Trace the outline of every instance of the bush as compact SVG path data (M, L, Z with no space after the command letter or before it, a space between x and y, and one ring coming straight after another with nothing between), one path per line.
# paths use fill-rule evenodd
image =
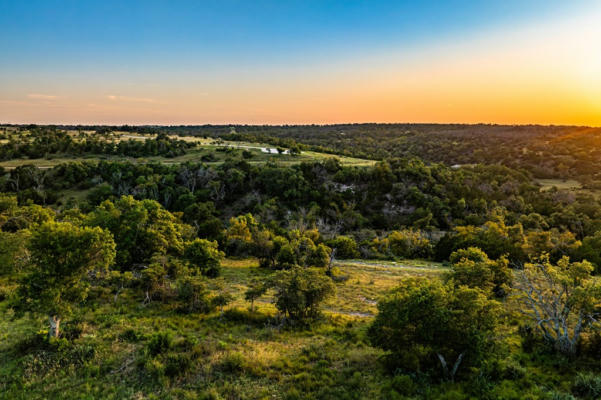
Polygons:
M576 398L572 395L568 393L558 392L554 391L548 394L548 400L576 400Z
M335 254L337 258L346 259L350 259L359 257L359 253L357 244L353 238L346 236L341 236L336 237L335 239L329 241L328 244L331 248L335 250Z
M140 341L141 337L141 335L134 329L128 329L124 331L124 332L119 335L120 340L133 343Z
M320 307L322 302L335 294L335 287L330 278L326 276L318 270L310 268L293 267L292 269L278 272L269 283L275 290L275 304L277 309L293 321L302 321L306 322L317 317L320 313Z
M147 346L150 355L155 356L164 352L170 349L173 343L173 335L169 332L161 332L153 334L150 339Z
M396 392L401 395L406 396L410 396L415 394L418 388L418 387L410 376L406 375L395 375L391 382L391 388Z
M581 373L577 375L577 376L572 386L571 390L573 394L579 397L590 399L597 399L601 397L601 376L590 373Z
M596 359L601 359L601 332L597 330L586 336L585 340L582 342L580 350L583 355Z
M220 275L220 263L224 256L224 253L218 250L218 245L216 241L211 241L204 239L196 239L193 241L185 243L184 254L185 258L190 262L194 270L203 275L209 277L216 277Z
M234 353L229 353L223 358L218 366L218 370L224 373L233 374L242 373L246 365L246 361L244 357L241 353L237 352L232 352Z
M426 371L452 379L456 376L457 371L464 371L472 367L477 367L490 355L494 343L492 339L498 323L499 303L488 299L481 290L464 287L457 288L434 281L422 279L409 279L378 303L378 314L368 330L368 335L373 345L391 352L390 366L417 372Z
M377 252L388 254L398 257L405 258L428 258L432 256L433 250L431 243L424 233L418 230L404 230L400 231L394 231L388 234L386 238L380 240L376 238L372 243L372 245Z
M192 368L193 362L190 355L186 354L169 354L166 358L164 371L166 376L171 377L179 376L184 374Z
M512 278L512 274L509 268L507 259L503 257L497 260L490 260L488 256L481 250L475 247L470 247L466 249L461 249L452 253L449 260L452 264L452 271L450 276L453 280L455 285L462 285L479 288L498 297L504 297L508 291L509 286Z
M208 296L209 291L208 291L204 282L200 279L196 278L187 277L177 281L177 291L178 299L182 304L182 310L189 312L208 312L212 310L213 306Z

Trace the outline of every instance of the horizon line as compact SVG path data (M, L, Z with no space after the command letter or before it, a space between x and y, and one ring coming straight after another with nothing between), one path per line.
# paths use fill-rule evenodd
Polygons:
M44 126L74 126L91 127L96 126L119 127L125 126L136 127L192 127L213 126L217 127L230 126L238 126L259 127L263 126L272 127L301 126L320 126L357 125L435 125L446 126L450 125L471 126L495 126L518 127L531 127L535 126L542 127L573 128L601 128L601 125L542 123L507 123L485 122L345 122L323 123L312 122L302 123L216 123L209 122L205 123L179 123L167 124L145 123L58 123L33 122L6 122L2 121L0 126L25 126L29 125Z

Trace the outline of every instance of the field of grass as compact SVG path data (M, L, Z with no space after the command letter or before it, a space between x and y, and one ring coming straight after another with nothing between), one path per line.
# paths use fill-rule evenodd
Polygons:
M172 136L172 138L197 143L197 146L191 149L184 155L170 158L161 156L136 158L119 156L115 155L97 156L92 155L80 157L69 155L58 155L47 158L31 159L16 159L4 161L0 161L0 166L10 170L21 165L34 165L40 168L51 168L62 163L78 161L97 161L101 160L120 161L125 160L136 163L158 162L168 164L172 164L188 162L200 162L207 159L206 164L220 164L234 153L239 155L244 149L253 155L246 160L252 164L260 164L271 161L283 165L291 165L298 164L304 161L322 161L328 158L336 157L343 165L356 166L366 166L373 165L375 161L308 151L304 151L299 155L264 153L261 148L273 148L273 146L259 143L220 141L198 137L184 137ZM117 133L118 140L143 140L152 139L152 135L134 135L123 133Z
M570 179L563 180L561 179L536 179L535 181L541 185L541 190L548 190L554 187L560 190L574 190L582 188L582 184L576 180Z
M382 352L366 344L365 330L375 310L375 300L403 278L417 274L439 275L444 269L437 264L405 262L400 265L340 261L336 266L339 275L349 278L337 283L337 296L325 306L325 319L310 328L285 328L275 317L276 311L268 294L258 301L254 312L249 312L249 304L242 299L251 278L269 274L253 259L228 259L223 262L222 276L211 283L214 287L229 291L235 299L222 314L215 312L207 315L181 313L168 304L155 302L144 307L140 291L125 291L115 300L113 293L100 290L81 312L63 323L63 331L74 338L53 348L39 344L46 320L27 317L13 320L6 301L0 304L0 398L13 399L71 398L194 399L265 399L344 398L363 399L382 398L387 376L379 360ZM152 342L162 335L170 342L158 353L152 349ZM7 284L0 283L5 293L10 290Z
M337 296L326 303L324 311L328 314L335 315L357 317L368 317L376 314L376 303L379 297L397 285L401 280L411 276L430 277L438 277L448 270L438 263L416 260L408 260L397 263L383 261L369 262L354 260L339 260L334 264L341 282L337 283ZM244 302L243 295L248 287L248 283L254 277L261 277L267 272L259 268L256 260L239 260L227 259L222 266L222 277L216 280L216 283L228 289L235 299L231 307L248 307L248 303ZM271 302L271 297L269 293L258 302L258 308L266 312L275 313L276 309Z

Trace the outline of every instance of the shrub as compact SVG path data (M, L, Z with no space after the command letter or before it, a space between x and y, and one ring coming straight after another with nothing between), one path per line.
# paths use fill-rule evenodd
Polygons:
M548 400L576 400L576 398L572 395L568 393L558 392L554 391L548 394Z
M232 353L228 353L221 361L218 366L218 370L224 373L233 374L241 373L244 369L246 364L246 360L242 354L238 352L234 352Z
M201 279L189 277L181 279L177 282L177 292L178 298L182 303L182 309L188 312L208 312L212 310L212 305L208 297L208 291L205 284Z
M395 375L391 382L391 388L400 395L409 396L413 395L417 390L417 386L411 377L407 375Z
M452 264L452 271L450 276L453 280L455 285L462 285L479 288L498 297L504 297L508 291L512 276L507 259L503 257L497 260L490 260L486 254L478 248L474 247L470 247L466 249L461 249L452 253L449 260Z
M185 243L184 256L191 264L194 270L205 276L212 277L216 277L220 275L220 263L224 256L224 253L218 250L218 245L216 241L211 241L204 239L196 239L193 241Z
M184 374L192 368L193 362L190 355L186 354L169 354L166 358L164 371L166 376L173 377Z
M155 356L164 352L170 349L173 343L173 335L169 332L161 332L153 334L150 339L147 346L150 355Z
M138 342L141 338L141 336L135 329L129 328L119 335L120 340L130 342Z
M403 230L399 231L394 231L388 234L388 236L382 240L374 239L373 244L378 252L392 254L393 256L405 258L427 258L431 256L433 251L432 245L424 233L418 230Z
M326 276L318 270L310 268L294 267L290 270L279 271L268 284L275 289L275 305L278 310L292 320L297 321L308 321L315 318L319 315L321 303L328 298L335 294L335 287L330 278Z
M598 399L601 395L601 376L590 373L581 373L577 375L577 376L572 386L571 390L573 394L579 397L590 399Z
M337 258L346 259L350 259L359 257L359 253L357 244L353 238L346 236L341 236L336 237L335 239L329 241L328 244L331 248L335 250L335 254Z
M481 290L464 287L457 288L434 281L415 279L409 279L378 303L378 314L368 330L368 335L374 345L391 352L390 365L414 371L429 371L435 373L442 371L442 377L453 379L458 371L463 371L470 367L478 367L489 354L493 344L492 340L498 321L499 305L497 301L489 300Z

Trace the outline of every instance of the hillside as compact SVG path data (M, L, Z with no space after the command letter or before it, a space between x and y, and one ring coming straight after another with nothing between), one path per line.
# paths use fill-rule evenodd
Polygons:
M552 170L546 179L525 168L513 168L507 160L495 162L474 150L462 165L450 164L449 142L441 141L439 164L393 152L409 151L402 145L387 147L399 137L379 132L390 127L378 126L372 131L374 151L367 159L349 156L369 140L357 131L337 151L330 135L294 140L283 135L315 127L266 127L270 135L243 133L258 127L216 127L210 134L193 127L79 127L3 126L0 179L0 398L257 399L596 399L601 391L599 355L601 331L601 205L594 175L565 179ZM467 149L473 148L472 134L491 147L503 139L535 143L571 128L524 128L525 139L508 126L477 133L466 127L418 127L426 132L404 135L422 146L428 135L441 135ZM589 130L562 138L585 152ZM378 161L377 147L390 153Z

